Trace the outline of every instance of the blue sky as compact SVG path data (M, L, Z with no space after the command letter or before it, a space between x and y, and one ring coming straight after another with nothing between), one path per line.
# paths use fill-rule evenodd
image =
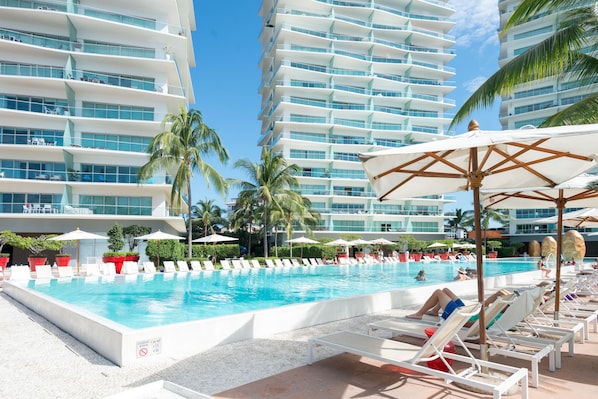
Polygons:
M202 0L194 0L197 28L193 35L196 63L196 67L191 70L196 101L192 108L200 109L207 125L216 130L231 156L230 162L225 166L214 165L224 177L246 178L241 171L233 168L234 161L243 157L255 163L259 161L260 149L257 145L260 131L260 124L257 118L261 103L258 89L261 74L258 65L261 49L258 37L261 27L259 15L260 0L241 0L233 2L224 11L222 2ZM450 33L456 37L456 58L448 65L456 69L454 80L457 88L448 96L456 101L455 111L481 83L498 68L498 57L499 45L497 35L499 17L496 0L450 0L456 9L454 16L457 25ZM477 119L483 130L500 130L497 101L494 107L475 112L470 119ZM216 200L223 208L226 201L210 189L202 178L196 177L193 183L193 203L207 198ZM468 209L472 207L470 193L454 194L458 203L447 206L447 210L458 208ZM457 127L457 133L466 132L466 124ZM237 191L232 190L226 199L230 200Z

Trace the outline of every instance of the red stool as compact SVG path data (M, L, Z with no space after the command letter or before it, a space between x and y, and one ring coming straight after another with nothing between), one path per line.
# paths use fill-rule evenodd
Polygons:
M431 360L427 362L428 367L437 370L447 372L449 371L447 367L441 359L437 358L438 359ZM456 353L456 349L453 343L450 340L443 349L443 352L452 353ZM437 328L435 327L429 327L424 330L425 334L430 337L436 332ZM453 359L446 359L447 362L451 367L453 363Z

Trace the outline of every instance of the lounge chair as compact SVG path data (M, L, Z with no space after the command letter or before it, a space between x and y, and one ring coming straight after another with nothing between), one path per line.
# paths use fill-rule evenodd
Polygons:
M282 262L284 266L285 267L289 268L293 267L293 265L290 260L291 259L284 258L283 260L282 258Z
M129 261L125 261L121 270L121 274L125 274L130 275L138 274L139 270L139 266L137 262Z
M176 272L175 264L174 261L165 261L163 262L164 268L164 273L172 273Z
M321 258L316 258L315 261L316 259L316 264L319 265L324 265L324 263Z
M243 267L240 261L241 260L235 259L233 260L232 261L232 268L238 270L242 269Z
M251 263L252 268L256 269L260 269L261 267L261 266L258 260L254 259L253 260L252 258Z
M309 259L305 258L302 258L302 263L306 266L311 266L310 261L309 263Z
M147 261L143 263L144 272L149 274L156 273L156 268L154 262L150 261Z
M224 270L231 270L230 262L227 260L222 260L220 261L221 269Z
M463 327L470 317L478 313L480 308L480 304L475 304L456 309L426 342L422 346L346 331L335 333L321 337L313 338L308 341L308 365L313 363L313 350L316 345L326 346L346 352L388 363L406 369L441 378L448 382L453 382L487 392L492 392L494 399L500 399L502 395L520 382L521 398L526 399L528 394L528 371L524 368L516 368L496 363L476 359L461 341L467 355L461 355L443 352L444 346L453 339L460 342L457 332ZM425 363L439 358L449 371L444 371L428 367ZM469 364L466 370L456 372L449 363L450 359ZM499 371L493 379L484 378L480 379L475 377L487 375L490 371Z
M101 268L100 268L103 275L108 276L115 276L116 274L116 268L114 263L112 262L101 263Z
M30 280L31 278L31 273L30 268L28 265L24 265L16 266L18 265L14 265L10 267L10 280Z
M274 260L269 259L265 259L266 267L271 268L275 268L276 266L273 261Z
M207 271L211 271L215 270L215 268L212 261L207 260L203 262L204 264L204 269Z
M190 263L190 269L193 271L202 271L201 263L199 261L195 260L191 260Z
M36 266L36 279L49 279L53 278L52 271L52 269L50 265L40 265Z
M300 267L302 266L298 261L296 258L292 258L291 261L292 265L295 267Z
M180 260L179 259L176 263L178 268L178 271L183 272L189 272L190 270L188 265L186 261Z
M73 272L73 268L70 266L67 266L63 267L58 267L58 277L61 278L66 278L73 277L74 273Z
M241 259L241 265L243 268L244 269L251 269L252 267L249 261L244 259Z
M82 265L84 270L85 270L85 276L89 277L92 276L99 276L100 274L99 265L96 263L88 263Z
M539 364L544 357L549 357L549 371L555 371L555 358L554 348L552 344L524 345L519 345L499 340L495 340L488 336L489 352L491 356L498 355L530 361L531 367L531 375L530 386L539 387ZM377 330L387 331L395 335L405 335L425 339L427 335L424 329L439 325L426 320L402 319L392 318L367 324L370 335ZM516 305L515 295L508 295L499 298L485 309L485 319L489 325L508 306ZM477 341L479 337L479 320L477 320L468 328L463 328L457 332L463 343L470 349L481 349Z
M284 268L285 266L283 262L282 263L281 259L274 259L274 263L276 267L280 268Z
M309 261L312 266L317 266L319 265L315 258L309 258Z

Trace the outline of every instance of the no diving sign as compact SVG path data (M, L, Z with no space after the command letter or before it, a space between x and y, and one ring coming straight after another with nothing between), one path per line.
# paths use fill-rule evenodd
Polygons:
M159 336L158 338L154 338L142 341L138 341L136 345L136 358L142 358L150 356L159 355L161 352L162 344L161 339Z

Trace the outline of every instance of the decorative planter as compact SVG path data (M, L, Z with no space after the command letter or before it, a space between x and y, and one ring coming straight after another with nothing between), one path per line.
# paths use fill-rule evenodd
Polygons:
M407 259L406 253L399 253L399 262L405 262L409 261Z
M449 253L440 253L439 256L441 260L448 260L449 258Z
M356 259L360 259L364 258L364 253L355 253L355 257Z
M4 271L10 259L10 257L0 257L0 268L3 272Z
M123 264L125 260L125 256L104 256L102 259L104 263L108 263L110 262L114 263L117 275L118 274L120 274Z
M414 261L419 262L420 262L422 258L422 254L420 253L413 253L412 256L414 260Z
M449 371L447 367L441 359L439 358L426 362L429 368L441 371L447 372ZM454 345L450 340L443 349L443 352L452 353L457 353ZM424 331L428 338L432 336L436 332L437 328L435 327L431 327L429 328L425 328ZM453 363L453 359L446 359L448 363L451 367Z
M55 263L60 267L64 267L69 266L70 260L71 259L70 256L56 256L55 259Z
M126 256L125 257L125 261L138 262L140 258L140 256L138 255L128 255Z
M36 266L43 265L45 265L47 260L47 258L45 257L29 257L28 260L30 268L30 269L32 272L36 271Z
M494 252L489 252L488 255L489 258L497 258L498 256L498 252L496 251L492 251Z

